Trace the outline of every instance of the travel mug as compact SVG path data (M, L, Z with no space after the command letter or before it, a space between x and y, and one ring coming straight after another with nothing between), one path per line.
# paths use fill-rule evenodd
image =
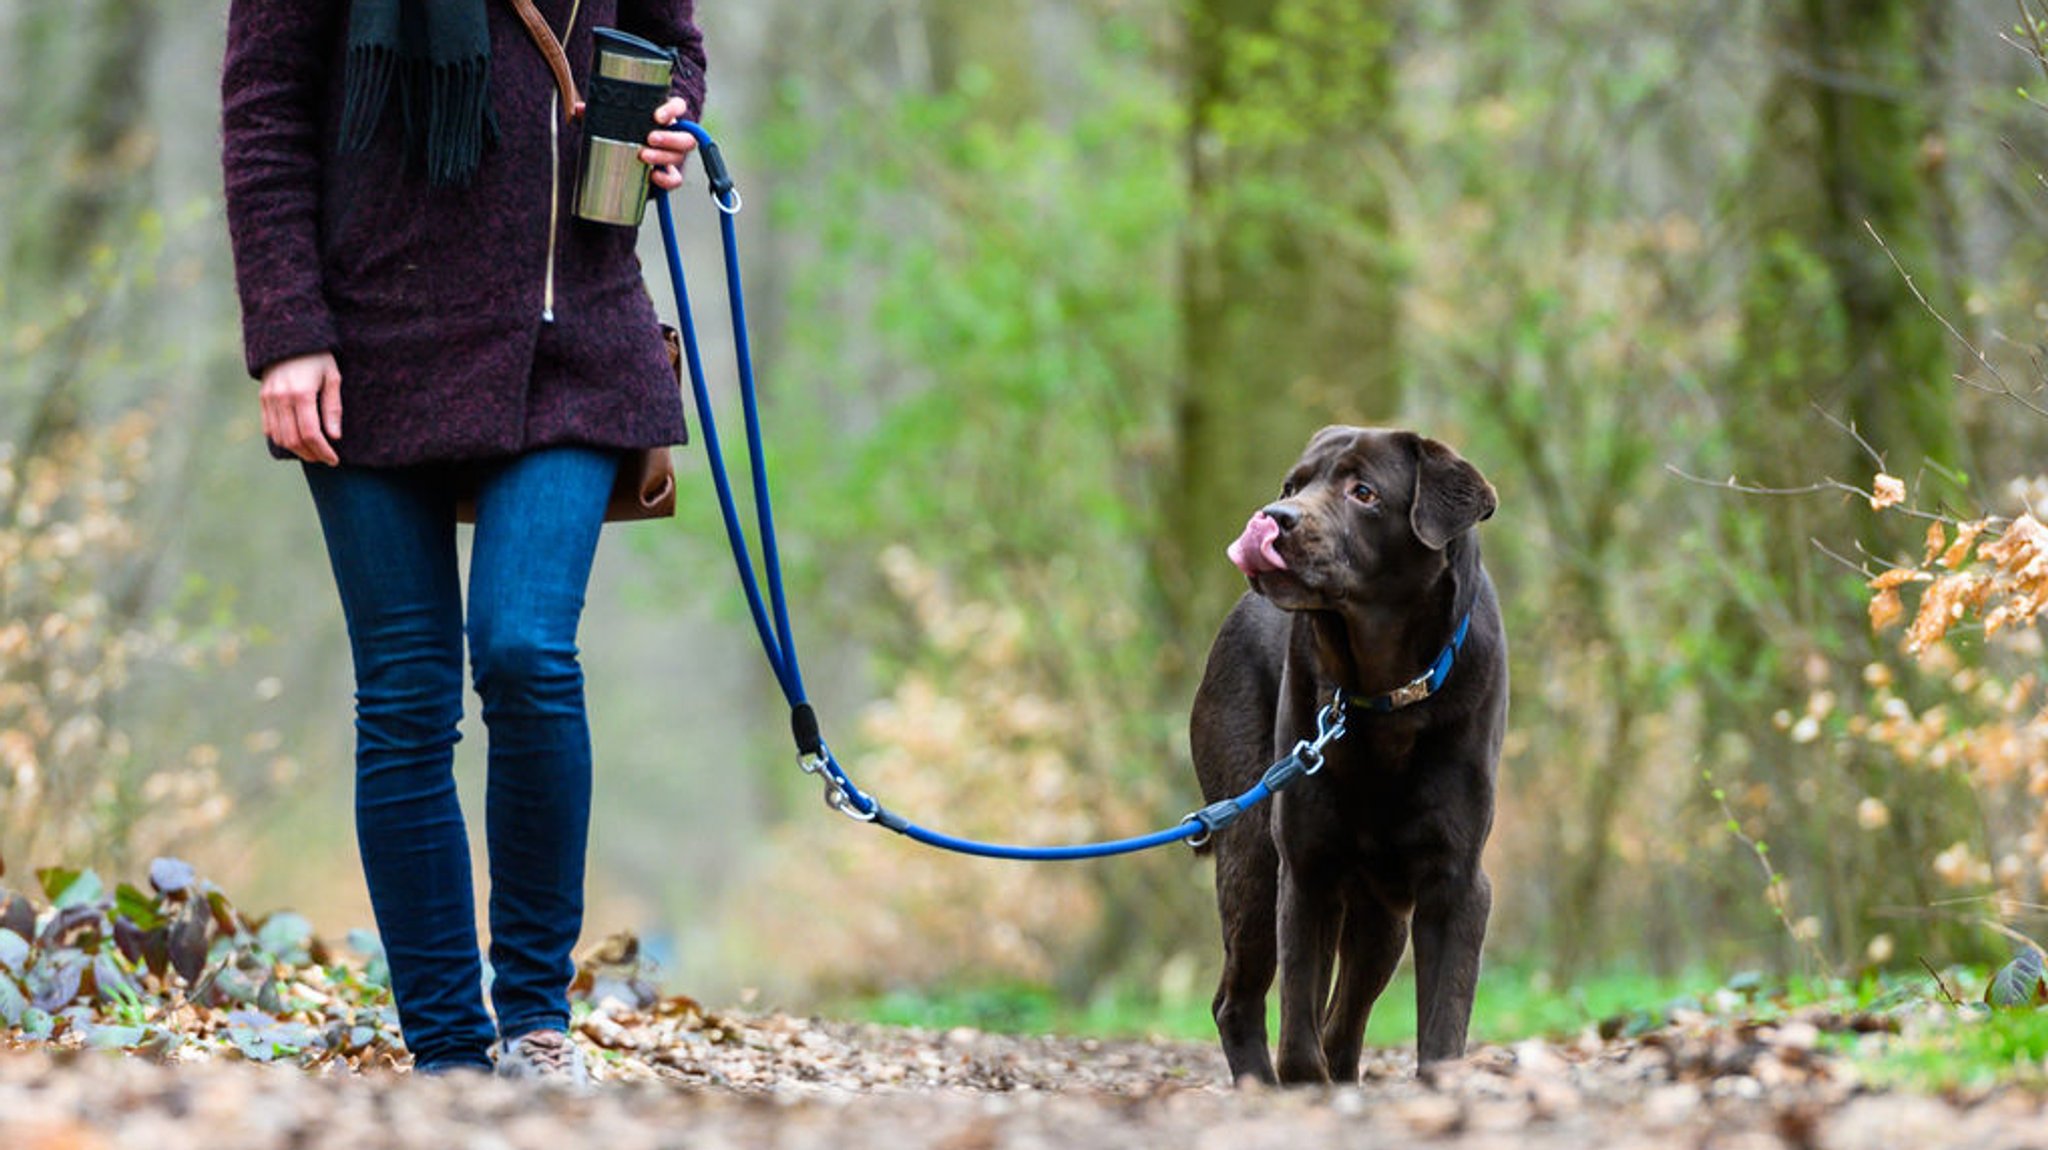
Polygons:
M596 49L586 102L582 148L574 210L577 216L597 223L634 227L641 223L649 192L649 168L638 156L654 126L654 114L669 96L674 53L642 39L613 29L600 28L595 30Z

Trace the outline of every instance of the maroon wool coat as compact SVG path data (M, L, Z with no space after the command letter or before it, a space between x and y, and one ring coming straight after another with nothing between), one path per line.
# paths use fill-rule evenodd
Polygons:
M498 134L468 188L433 188L402 159L395 97L368 151L338 156L348 0L233 0L223 78L223 149L227 218L242 308L246 362L253 377L286 358L331 350L342 373L343 437L334 444L344 464L383 466L497 457L562 443L633 449L679 442L686 438L682 404L634 249L634 230L581 221L570 212L581 128L561 122L553 74L509 3L490 1L491 93ZM690 0L536 0L558 35L574 21L565 44L581 91L587 84L595 27L611 26L681 50L673 87L695 113L703 105L705 59Z

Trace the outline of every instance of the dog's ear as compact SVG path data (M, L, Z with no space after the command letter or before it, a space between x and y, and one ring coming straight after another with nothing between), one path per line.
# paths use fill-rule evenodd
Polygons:
M1460 533L1491 516L1497 507L1497 493L1477 469L1451 448L1435 440L1417 436L1416 441L1416 477L1410 513L1411 527L1417 538L1431 550L1441 550Z

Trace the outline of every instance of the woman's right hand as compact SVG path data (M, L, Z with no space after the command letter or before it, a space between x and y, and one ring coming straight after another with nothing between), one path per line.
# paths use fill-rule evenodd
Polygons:
M341 376L333 354L324 352L279 361L263 371L260 393L264 432L271 441L303 460L334 466L341 462L331 442L342 437Z

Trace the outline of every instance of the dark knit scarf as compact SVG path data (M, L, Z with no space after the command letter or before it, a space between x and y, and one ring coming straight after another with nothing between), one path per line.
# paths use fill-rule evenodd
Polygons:
M422 163L433 186L465 186L475 174L484 146L495 138L496 126L489 99L490 41L485 0L352 0L349 19L340 148L344 152L365 151L381 122L394 81L403 122L407 161Z

